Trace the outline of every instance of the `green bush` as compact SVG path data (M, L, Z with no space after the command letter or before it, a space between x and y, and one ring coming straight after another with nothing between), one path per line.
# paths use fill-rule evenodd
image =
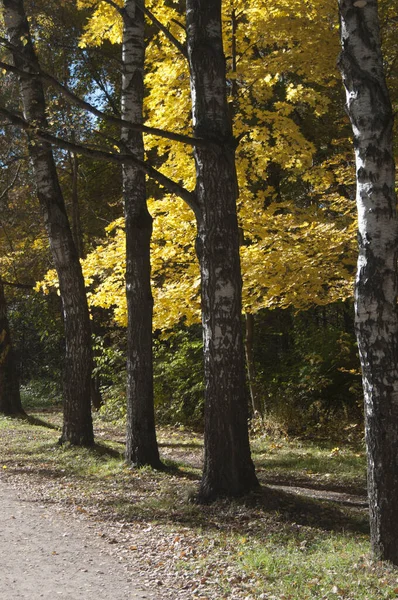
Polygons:
M61 368L64 351L64 333L61 312L60 299L55 293L45 296L40 293L30 292L16 295L10 303L8 313L13 342L17 361L20 380L22 384L27 384L32 379L36 381L40 379L44 379L44 386L49 380L57 381L59 387L61 380Z
M190 327L174 331L167 339L159 339L155 341L154 352L154 383L156 415L159 423L168 424L181 424L199 428L203 426L204 399L203 394L204 389L203 372L202 340L200 327Z
M157 338L154 342L154 391L156 418L158 423L175 425L180 424L199 428L203 426L203 371L202 344L200 328L184 328L171 332L167 338ZM126 384L125 351L120 348L120 344L107 345L102 337L96 337L94 345L96 364L94 374L99 376L101 381L101 391L104 403L100 410L100 417L113 422L124 422L126 417Z
M100 383L100 391L104 402L99 411L99 415L105 420L117 423L121 422L125 422L126 414L126 362L125 351L120 346L120 340L113 340L113 344L106 340L101 336L95 336L93 340L93 349L95 360L95 366L93 370L93 376L98 378Z
M360 422L362 418L362 389L356 345L352 322L350 315L351 308L341 304L324 307L317 307L305 312L294 314L292 310L280 311L264 311L256 316L256 338L255 355L257 374L257 386L261 391L265 413L279 421L285 430L292 433L308 432L316 428L329 427L337 422Z
M41 410L58 406L62 404L62 390L59 381L56 381L42 378L38 380L32 380L24 384L22 384L20 389L22 405L25 411Z

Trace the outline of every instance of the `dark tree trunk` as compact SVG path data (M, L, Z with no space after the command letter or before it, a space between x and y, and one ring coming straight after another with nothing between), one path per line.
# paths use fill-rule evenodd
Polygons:
M61 442L69 442L76 445L89 445L93 443L93 432L90 402L90 390L92 366L91 339L89 315L83 277L77 251L73 239L57 174L51 146L37 139L30 139L29 149L35 175L38 196L49 238L53 260L58 276L63 309L66 349L64 368L64 421ZM16 66L21 69L32 72L37 61L31 38L22 0L3 0L5 26L9 39L16 49L13 56ZM21 78L20 85L25 118L46 130L45 99L41 81L34 77L29 79Z
M93 409L97 411L102 407L104 403L100 388L100 384L99 375L94 375L91 380L91 401Z
M368 457L368 486L370 510L371 543L375 557L398 565L398 339L397 282L398 221L396 212L395 169L393 150L393 114L383 70L376 0L339 0L342 50L339 63L346 91L347 109L353 127L356 161L359 253L355 297L355 322L361 363L365 402L366 434Z
M7 315L7 306L4 291L4 286L0 279L0 413L7 415L23 414L24 412L22 408L20 395L18 375L17 371Z
M151 290L150 244L152 232L152 218L147 209L145 174L133 166L123 165L123 188L126 228L126 286L128 319L127 332L127 420L126 459L128 463L137 466L149 465L156 468L161 466L156 438L154 410L152 353L152 328L153 300ZM144 17L142 11L138 10L133 0L127 0L124 9L122 100L122 118L135 123L142 123L143 99L143 75L145 50L144 33ZM123 127L122 139L126 147L138 158L144 159L144 150L142 134Z
M215 142L206 148L197 147L195 151L197 178L196 193L199 206L197 248L201 274L202 318L204 337L205 390L205 446L204 469L199 496L204 502L223 496L235 496L243 494L258 486L250 451L248 432L248 399L245 381L245 367L241 315L241 290L242 286L239 251L239 233L236 211L236 202L238 193L235 166L235 149L226 97L225 62L222 45L220 0L187 0L187 34L193 108L194 135Z
M79 191L78 187L79 179L79 158L77 154L73 152L69 152L69 157L72 179L71 202L71 226L73 240L79 257L81 259L85 258L85 253L81 220L81 215L79 199ZM92 408L97 412L103 404L103 400L100 388L100 381L98 375L92 375L90 390L91 396L91 402ZM93 354L93 367L96 367L96 358ZM72 134L72 140L75 141L75 136L73 131Z
M83 234L82 232L79 199L78 190L79 168L79 159L76 153L69 153L72 172L72 223L72 234L79 258L84 258L85 256L83 241Z
M247 375L248 379L251 403L253 415L258 415L263 416L264 412L258 388L256 384L256 371L254 357L254 341L255 321L253 313L245 313L245 326L246 331L245 340L245 350L247 370Z

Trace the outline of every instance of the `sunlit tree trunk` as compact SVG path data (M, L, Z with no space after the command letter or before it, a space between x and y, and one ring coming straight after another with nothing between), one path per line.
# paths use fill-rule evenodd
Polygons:
M144 173L131 165L123 165L123 189L126 229L126 286L128 319L127 332L128 339L127 360L127 422L126 461L136 466L149 465L156 468L161 465L159 457L155 428L153 389L152 344L152 325L153 303L151 288L150 244L152 232L152 218L148 210L146 200L146 185ZM144 17L142 11L138 10L134 0L126 0L123 15L124 24L123 37L122 118L134 123L142 123L143 99L143 76L145 49L144 34ZM122 139L126 147L138 158L144 159L144 150L142 134L123 127Z
M18 376L13 348L11 338L7 313L7 306L4 291L4 286L0 278L0 413L8 415L22 414L24 412L22 408L20 394Z
M32 138L29 143L29 150L34 170L37 192L49 239L54 265L57 271L62 302L65 332L66 350L64 366L64 419L61 441L79 445L88 445L93 443L93 432L90 402L90 389L92 366L91 341L89 315L83 277L77 251L73 239L57 174L51 146L45 142ZM3 9L6 31L10 41L16 47L13 56L15 66L32 73L39 69L22 0L3 0ZM44 129L47 127L45 97L40 78L33 77L28 79L21 78L20 83L21 95L25 119Z
M339 63L346 91L347 109L353 129L356 161L359 252L355 298L356 330L360 355L365 401L366 437L368 456L368 483L372 548L377 558L390 561L398 565L398 326L397 299L397 265L398 237L395 184L395 167L393 151L393 114L384 75L376 0L339 0L342 50Z
M202 320L204 336L205 388L205 446L204 469L199 496L204 502L220 496L235 496L248 492L258 485L250 452L248 433L248 399L245 381L245 367L241 315L241 293L242 285L239 252L239 233L236 211L236 202L238 194L235 166L235 149L226 97L225 59L222 45L220 0L187 0L187 33L195 136L208 140L208 147L196 147L195 155L197 177L196 194L200 209L197 220L198 232L196 244L201 273Z

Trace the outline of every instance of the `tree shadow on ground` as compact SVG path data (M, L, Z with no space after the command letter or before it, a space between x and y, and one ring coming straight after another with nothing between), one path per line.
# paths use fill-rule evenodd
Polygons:
M28 475L33 476L38 479L41 479L44 483L48 480L56 480L64 477L65 475L64 470L60 469L49 468L36 466L32 467L31 465L23 466L25 465L13 465L10 475Z
M32 415L25 413L22 414L16 415L12 418L15 418L22 421L25 421L30 424L35 426L39 426L59 431L62 429L59 426L52 423L36 417Z
M181 479L193 481L198 482L200 478L200 475L196 473L191 470L187 470L179 464L169 459L163 459L164 468L163 471L168 474ZM194 469L191 466L190 469Z
M335 482L319 481L290 473L288 477L286 474L263 473L257 472L261 484L273 486L279 486L293 489L297 487L307 490L309 496L311 491L327 493L336 494L343 494L357 496L358 503L362 503L366 497L367 493L366 485L354 482L353 483L344 481L340 482Z
M101 457L105 456L122 460L125 458L124 451L113 448L99 443L95 443L87 448L94 454Z
M136 522L143 520L157 523L176 524L195 529L200 529L204 532L215 530L227 533L233 532L243 537L247 536L263 538L267 534L267 530L283 527L294 528L307 526L320 531L358 534L369 534L367 511L354 507L343 507L333 502L304 497L263 486L247 496L235 499L221 499L211 504L203 505L195 503L196 486L185 487L185 492L170 486L169 490L160 490L157 495L148 499L144 498L135 503L131 503L131 499L124 499L119 497L118 504L123 516L127 521ZM112 503L104 499L104 508L112 509Z
M262 485L258 491L242 499L241 503L245 506L265 512L277 512L284 521L312 527L326 531L348 531L354 533L369 533L367 510L363 507L351 506L343 506L337 501L307 497Z

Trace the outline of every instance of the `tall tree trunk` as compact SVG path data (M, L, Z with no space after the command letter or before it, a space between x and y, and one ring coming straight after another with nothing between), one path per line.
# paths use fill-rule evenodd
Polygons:
M72 179L71 202L71 228L73 240L80 260L85 258L85 253L82 228L81 223L81 215L79 199L79 191L78 187L79 179L79 156L74 152L69 151L68 155L71 171ZM92 408L97 412L103 404L103 400L100 388L99 374L92 376L90 390ZM93 353L93 367L96 367L96 357ZM75 135L72 131L72 141L75 141Z
M246 312L245 315L245 350L248 382L253 415L258 415L263 416L264 412L259 393L258 387L256 383L256 371L254 357L254 351L253 347L254 341L255 321L253 313Z
M22 408L20 395L18 375L15 362L15 358L11 339L8 319L7 314L7 307L3 284L0 278L0 413L8 415L23 414L24 412Z
M72 174L72 197L71 202L72 224L72 234L79 258L84 258L85 256L83 241L83 236L81 224L81 220L79 200L78 190L79 170L79 159L77 154L70 152L69 157ZM74 142L74 136L72 138Z
M61 442L69 442L76 445L89 445L93 443L93 432L90 402L90 387L92 367L91 339L89 315L83 277L79 259L73 239L57 174L51 146L37 139L30 139L29 150L34 170L38 196L49 238L53 260L58 276L63 309L66 346L66 352L64 368L64 421ZM8 37L16 49L13 57L16 67L32 73L39 68L32 42L29 27L22 0L3 0L4 21ZM40 78L20 79L21 94L25 118L43 129L47 128L45 98Z
M254 330L255 326L254 315L245 311L245 336L244 343L246 362L247 374L247 378L249 389L251 405L251 411L253 415L258 414L263 415L262 407L256 384L254 356L253 350ZM231 41L232 63L232 72L236 74L237 70L237 36L239 20L235 9L232 9L231 14L232 37ZM232 123L235 116L238 97L238 87L236 77L233 77L231 85L231 97L232 101L229 106ZM244 245L244 231L240 227L239 231L240 237L240 245Z
M151 290L150 244L152 232L152 218L148 210L146 200L146 185L144 173L131 165L123 165L123 188L126 228L126 286L128 319L127 332L127 420L126 461L136 466L149 465L156 468L161 466L156 438L153 391L152 327L153 301ZM134 0L127 0L124 7L122 99L122 118L134 123L142 123L143 103L143 76L145 49L144 32L144 14L137 8ZM122 139L126 147L138 158L144 159L144 150L142 134L123 127Z
M187 0L187 29L194 130L195 136L214 142L206 148L196 147L195 154L197 178L196 193L201 213L198 217L197 253L200 264L201 276L202 319L204 339L205 387L205 446L204 469L198 498L207 501L222 496L238 496L258 486L250 451L248 432L248 400L245 382L245 366L241 314L241 290L242 286L239 251L239 233L236 211L236 202L238 193L235 166L235 149L226 97L225 60L222 44L221 21L221 0Z
M393 150L393 114L383 68L376 0L339 0L342 50L339 63L346 91L347 109L353 127L356 162L359 253L355 297L355 316L364 390L368 460L368 486L370 510L371 542L375 557L398 564L398 337L397 282L398 223L396 214L395 169Z

